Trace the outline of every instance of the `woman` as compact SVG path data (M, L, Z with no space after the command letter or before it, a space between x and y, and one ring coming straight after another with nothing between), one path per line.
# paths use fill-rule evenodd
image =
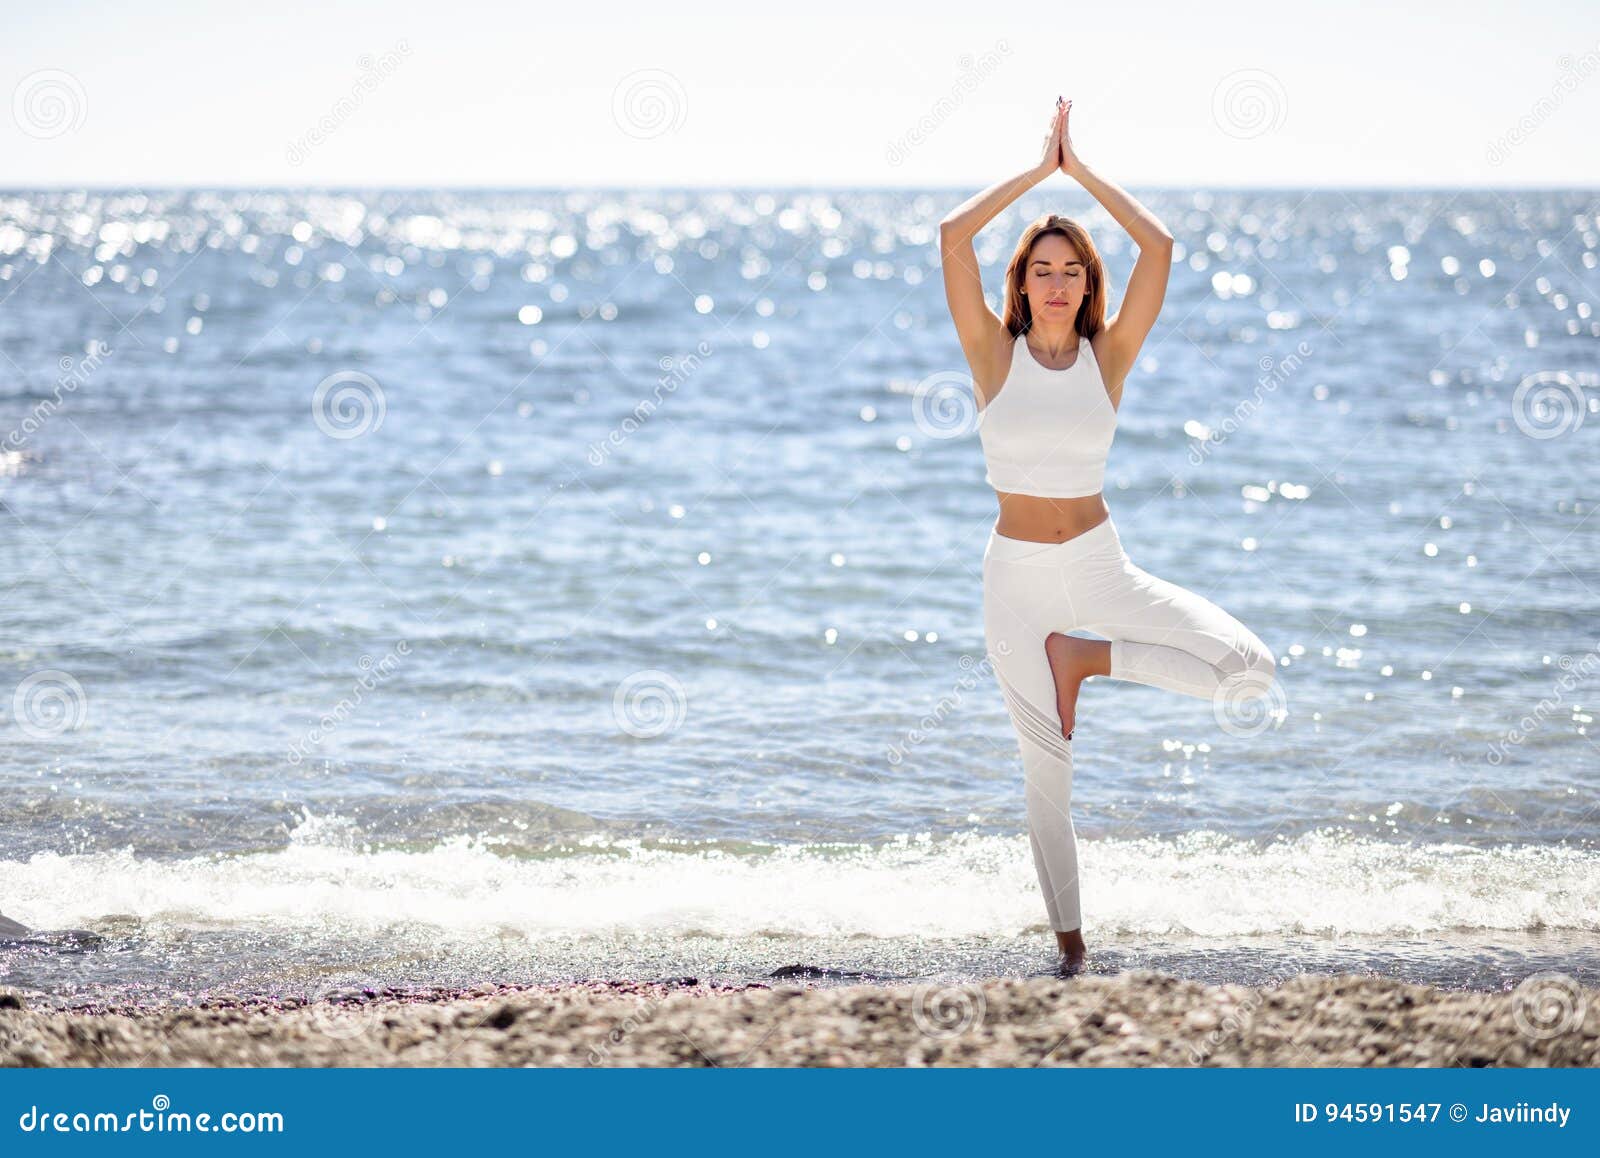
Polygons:
M1070 102L1059 101L1038 164L972 197L941 222L941 251L948 305L972 373L987 483L997 491L999 511L983 560L985 642L1021 747L1032 852L1065 975L1084 968L1076 838L1070 812L1075 714L1081 682L1093 674L1142 683L1212 700L1220 722L1257 711L1276 691L1276 658L1251 631L1209 600L1135 567L1124 551L1101 490L1106 458L1115 433L1124 382L1164 302L1174 238L1146 208L1077 158L1069 134ZM984 299L973 239L1006 206L1057 169L1078 181L1130 235L1140 251L1119 311L1107 320L1103 262L1082 226L1049 213L1028 225L1007 268L1004 319L995 316ZM1093 640L1069 633L1077 629L1106 637Z

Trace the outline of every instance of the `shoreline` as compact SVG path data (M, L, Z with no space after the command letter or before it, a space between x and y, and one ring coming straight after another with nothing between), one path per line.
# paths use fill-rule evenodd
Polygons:
M1205 984L1145 969L1115 975L878 985L714 984L687 977L661 982L587 982L412 992L343 989L312 1001L212 995L189 1006L58 1011L28 1008L26 996L0 988L0 1066L284 1066L647 1067L798 1066L1600 1066L1600 988L1581 988L1559 974L1538 975L1511 992L1454 991L1370 976L1307 973L1271 987Z

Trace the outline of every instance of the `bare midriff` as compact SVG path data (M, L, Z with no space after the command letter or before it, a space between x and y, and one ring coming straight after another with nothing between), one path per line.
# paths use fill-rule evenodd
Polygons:
M1000 512L994 530L1005 537L1029 541L1059 543L1080 535L1107 520L1111 514L1102 493L1072 498L1053 498L996 491Z

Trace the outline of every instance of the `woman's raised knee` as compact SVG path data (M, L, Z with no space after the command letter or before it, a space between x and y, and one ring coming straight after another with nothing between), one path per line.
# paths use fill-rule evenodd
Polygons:
M1247 650L1246 657L1247 669L1264 678L1264 682L1269 685L1278 679L1278 660L1274 653L1263 644L1258 643Z
M1276 660L1270 651L1262 649L1259 653L1247 657L1247 665L1241 673L1234 678L1233 696L1242 701L1272 701L1281 697L1281 686L1279 682Z
M1225 693L1231 698L1244 701L1273 694L1278 682L1277 660L1273 653L1258 641L1250 640L1233 650L1214 666L1218 674L1218 691Z

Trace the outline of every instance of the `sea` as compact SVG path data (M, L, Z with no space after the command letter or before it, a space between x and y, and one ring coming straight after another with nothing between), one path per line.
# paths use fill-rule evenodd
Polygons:
M980 564L997 506L985 484L968 372L945 305L936 227L971 189L110 190L0 191L0 915L0 985L59 1008L567 980L848 983L1050 975L1056 958L1026 837L1019 749L983 646ZM1279 656L1282 697L1249 721L1219 719L1209 701L1101 678L1086 683L1077 711L1074 796L1091 973L1157 969L1197 980L1264 984L1315 971L1380 975L1457 989L1509 990L1538 973L1600 985L1600 225L1599 189L1136 189L1177 240L1164 309L1125 385L1104 494L1132 560L1237 615ZM1083 221L1104 258L1114 313L1138 251L1087 193L1038 185L994 220L976 243L992 305L1025 222L1051 211Z

